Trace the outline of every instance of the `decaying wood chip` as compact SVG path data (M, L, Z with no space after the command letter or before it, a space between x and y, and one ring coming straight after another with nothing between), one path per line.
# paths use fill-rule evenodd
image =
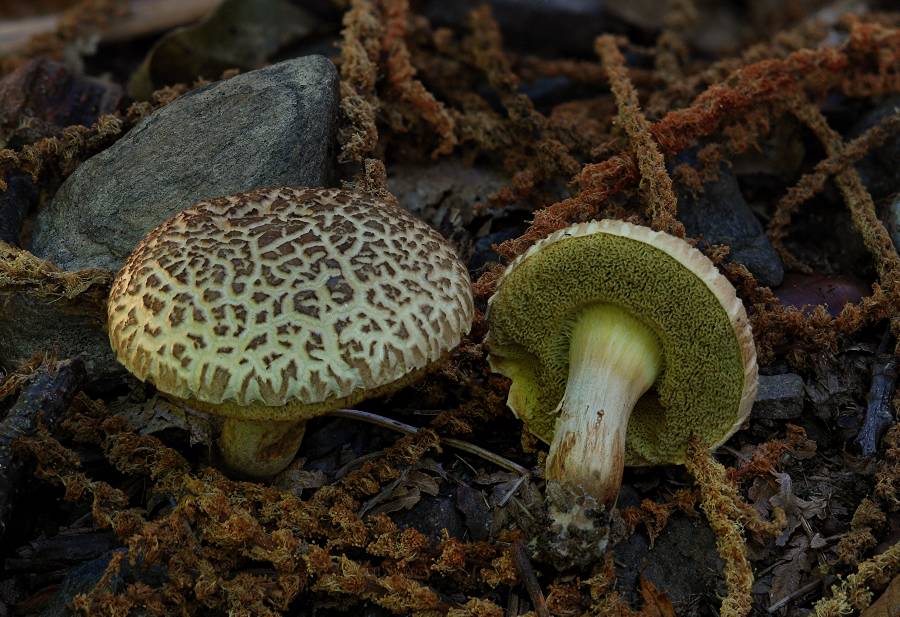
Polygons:
M18 438L33 435L37 428L39 413L45 425L51 430L62 417L85 378L85 369L81 359L75 358L41 368L22 391L18 399L0 425L0 539L5 533L7 522L24 469L23 462L13 457L13 444Z
M856 439L863 455L869 457L874 455L877 451L878 445L884 434L895 420L892 407L892 399L896 388L898 372L896 356L888 353L887 334L883 339L879 349L879 353L872 367L872 379L868 393L865 420Z
M102 41L111 42L127 40L151 33L161 31L199 19L219 4L223 0L129 0L127 15L114 21L100 36ZM27 45L31 37L52 32L57 28L62 14L51 14L12 20L0 20L0 55L11 54L23 50Z

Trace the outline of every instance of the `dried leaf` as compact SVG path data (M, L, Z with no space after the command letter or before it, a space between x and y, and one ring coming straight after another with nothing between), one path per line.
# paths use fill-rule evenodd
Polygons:
M810 542L806 535L800 533L792 540L789 548L785 555L785 561L774 568L771 586L769 594L771 604L774 604L800 587L803 578L812 568L814 561L810 548Z
M148 99L154 90L171 83L191 83L200 77L215 79L227 69L236 68L243 70L256 69L286 44L305 37L317 27L317 21L313 15L286 0L228 0L220 5L218 9L200 23L175 30L161 38L153 47L132 77L128 86L128 93L135 99Z
M676 617L673 605L664 592L659 591L647 577L640 576L639 590L644 602L641 612L642 617Z
M188 432L191 446L200 444L208 446L213 443L213 422L209 417L199 413L190 413L182 406L158 396L150 399L141 405L136 405L127 401L123 402L120 409L113 408L117 415L125 419L129 426L142 435L155 435L172 428Z
M793 483L791 477L786 473L774 473L780 488L778 494L771 497L768 502L773 506L782 508L788 517L788 522L783 533L776 540L776 546L785 546L795 530L801 525L804 519L809 520L814 518L825 519L829 499L823 498L814 498L807 500L796 496L793 491Z
M410 486L416 488L422 492L432 496L437 496L439 491L439 482L433 477L420 471L411 471L408 475L407 482Z
M403 485L397 487L391 494L391 500L374 507L369 511L373 515L391 513L406 509L409 509L416 505L421 499L421 493L419 489L412 486Z
M299 497L302 494L303 490L322 487L327 481L327 476L322 470L312 470L304 469L306 459L301 457L297 459L292 463L275 478L274 485Z

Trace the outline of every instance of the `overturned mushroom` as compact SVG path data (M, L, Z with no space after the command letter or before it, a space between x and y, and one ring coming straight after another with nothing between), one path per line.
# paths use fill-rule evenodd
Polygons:
M263 189L202 202L176 215L144 237L115 279L107 306L110 342L119 359L137 378L152 382L159 391L199 409L225 418L219 445L226 465L249 477L267 477L286 467L296 453L308 418L371 397L392 392L414 380L454 347L471 326L473 307L468 272L440 235L405 211L371 196L342 189Z
M620 221L607 220L570 226L539 242L509 266L489 304L489 358L493 369L513 379L507 403L533 434L551 444L545 471L546 478L576 486L608 507L616 502L624 466L683 463L689 438L695 434L712 446L720 445L739 428L751 409L757 386L757 363L749 322L733 287L704 255L679 238Z

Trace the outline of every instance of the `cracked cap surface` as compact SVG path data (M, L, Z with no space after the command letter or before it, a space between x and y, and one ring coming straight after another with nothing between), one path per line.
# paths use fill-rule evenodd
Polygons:
M636 403L626 433L626 465L682 463L689 438L695 433L715 448L738 430L751 409L757 387L756 351L747 314L732 285L700 251L671 235L613 219L577 224L561 230L538 242L508 266L489 302L489 360L493 369L513 379L507 404L535 435L549 443L552 439L557 409L568 380L568 340L575 321L584 308L595 303L610 303L628 311L656 333L664 363L653 387Z
M259 190L200 202L163 223L141 241L114 280L108 304L108 328L111 345L121 363L140 379L150 381L161 391L222 415L252 419L298 420L326 410L398 389L459 343L472 324L473 306L469 276L452 248L436 231L404 210L367 195L346 190L280 188Z

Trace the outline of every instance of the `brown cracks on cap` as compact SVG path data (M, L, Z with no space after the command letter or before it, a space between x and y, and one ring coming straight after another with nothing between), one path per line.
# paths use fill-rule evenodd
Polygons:
M108 312L111 343L121 363L172 396L214 403L229 401L239 406L262 402L269 406L322 403L397 381L408 371L426 367L455 345L469 329L474 311L467 269L439 234L404 210L388 205L372 195L336 189L261 189L198 203L162 224L141 241L112 285Z

